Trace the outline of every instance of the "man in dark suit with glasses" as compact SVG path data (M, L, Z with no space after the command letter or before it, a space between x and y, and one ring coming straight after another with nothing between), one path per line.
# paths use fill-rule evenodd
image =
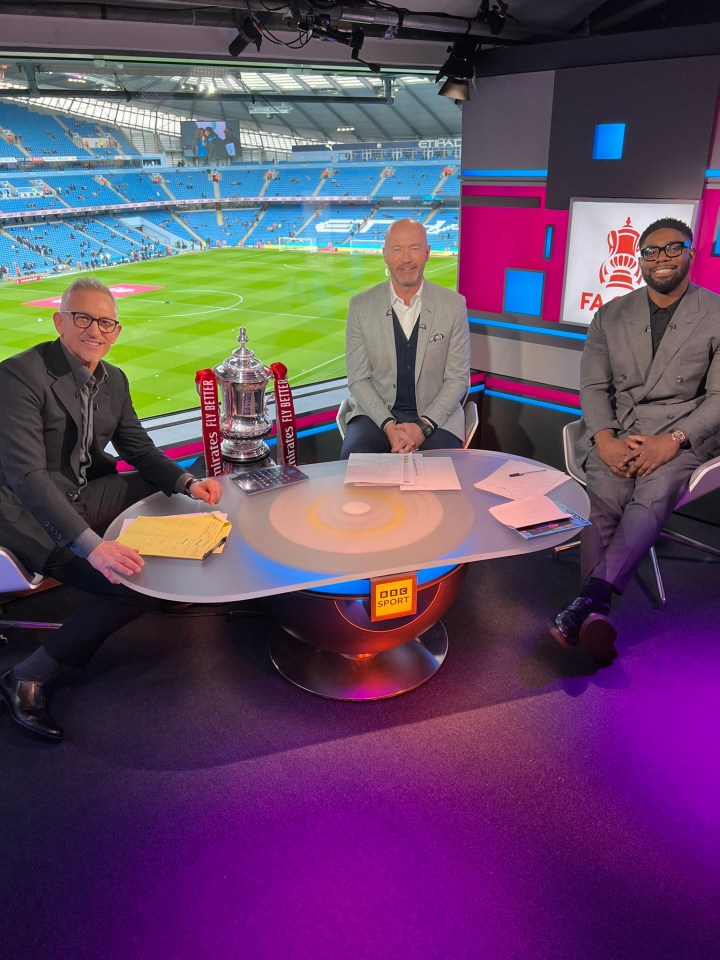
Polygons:
M63 294L53 320L59 338L35 346L0 363L0 542L30 569L94 595L30 656L0 677L0 694L14 720L22 727L47 740L59 741L63 735L48 708L46 687L58 678L65 666L85 666L107 636L159 604L157 600L135 592L120 583L117 575L130 576L141 570L144 561L136 551L116 541L106 541L100 536L112 520L132 503L156 491L186 494L214 505L220 498L220 484L214 479L196 480L157 449L135 415L125 373L103 359L122 332L112 291L93 277L78 278ZM136 472L117 473L115 457L106 452L110 443L119 456L133 466Z
M555 617L550 633L566 649L579 644L603 661L615 656L616 629L609 617L612 594L621 595L679 500L695 468L720 452L720 297L691 283L688 276L695 254L692 230L684 223L668 216L649 225L639 239L639 262L646 286L601 307L590 325L581 363L581 403L584 429L575 448L576 461L585 466L591 525L583 530L581 556L582 587L578 596Z

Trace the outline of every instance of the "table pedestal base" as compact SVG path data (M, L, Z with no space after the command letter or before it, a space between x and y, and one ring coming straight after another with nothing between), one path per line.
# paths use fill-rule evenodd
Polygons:
M319 649L287 635L270 642L270 654L272 661L283 676L301 689L329 699L353 701L377 700L396 696L418 687L432 676L442 664L448 649L447 633L442 623L437 622L420 636L402 645L375 654L351 656Z

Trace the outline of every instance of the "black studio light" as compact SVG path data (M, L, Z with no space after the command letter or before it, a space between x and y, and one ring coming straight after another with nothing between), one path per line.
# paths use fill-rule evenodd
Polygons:
M449 57L439 70L435 80L435 84L443 77L447 78L437 94L459 101L468 101L470 97L469 85L475 74L475 59L480 43L480 38L464 35L456 38L453 43L448 49Z
M254 45L259 53L262 41L262 28L264 19L267 19L268 14L260 14L255 17L247 16L243 20L236 11L236 23L238 31L237 37L229 44L228 50L231 56L238 57L245 49L250 44Z

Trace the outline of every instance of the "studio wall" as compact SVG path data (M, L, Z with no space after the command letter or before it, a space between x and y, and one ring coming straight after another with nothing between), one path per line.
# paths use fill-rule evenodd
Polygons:
M590 66L480 79L470 101L464 104L459 266L459 290L466 296L471 324L473 366L487 374L480 445L563 463L558 424L579 416L579 360L588 326L560 321L572 199L643 201L669 201L688 200L696 206L695 239L697 254L691 279L720 294L720 56L701 56ZM614 238L604 236L597 255L600 264ZM634 236L648 224L633 223Z

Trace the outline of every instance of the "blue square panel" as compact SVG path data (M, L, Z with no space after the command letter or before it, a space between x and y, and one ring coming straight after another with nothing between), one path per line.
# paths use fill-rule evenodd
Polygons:
M512 269L507 269L505 273L505 284L503 306L504 311L510 313L516 313L540 317L545 276L543 272Z
M613 124L596 124L593 148L593 160L618 160L622 158L625 132L625 123L615 123Z

